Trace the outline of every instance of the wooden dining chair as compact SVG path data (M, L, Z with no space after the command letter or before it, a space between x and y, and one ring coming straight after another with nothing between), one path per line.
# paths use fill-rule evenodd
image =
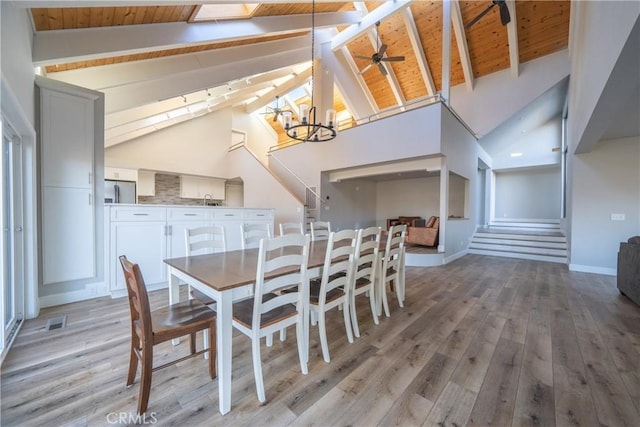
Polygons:
M280 223L279 226L280 235L291 234L305 234L304 231L303 224L299 222L290 222L288 223Z
M324 264L321 278L310 281L310 311L313 321L317 320L324 362L330 363L330 357L327 340L325 313L336 307L342 307L345 327L348 340L352 344L353 338L349 313L349 296L352 283L354 259L357 234L356 230L344 230L337 232L333 232L329 234Z
M216 376L215 364L216 356L215 344L216 316L214 312L202 303L192 299L155 310L151 310L143 277L138 265L130 261L123 254L119 258L123 271L127 289L131 318L131 342L129 368L127 379L127 386L131 386L134 382L139 360L141 364L141 376L138 403L138 415L146 412L148 404L151 386L152 372L175 364L207 352L209 353L208 364L210 376L213 380ZM155 345L181 337L186 335L190 335L190 354L153 368L153 349ZM197 352L195 335L198 330L208 334L209 341L212 345Z
M266 401L262 369L260 345L261 338L272 336L274 332L295 324L299 357L302 374L307 374L308 328L308 312L309 290L307 271L310 237L298 234L291 234L271 239L262 239L259 244L259 250L254 297L233 304L233 326L252 339L252 356L258 401L262 402ZM290 271L273 277L269 277L275 270ZM287 293L280 293L281 289L288 289Z
M311 237L311 241L315 241L321 238L327 238L331 232L331 226L330 222L324 221L315 221L310 223Z
M269 239L272 237L270 225L266 223L242 223L241 226L241 247L244 251L244 249L253 248L257 248L261 239L265 238Z
M388 318L390 315L387 294L387 284L392 284L400 307L403 307L405 286L404 267L404 246L407 226L404 224L400 224L391 227L388 232L387 241L384 254L382 256L380 279L380 289L381 303L384 308L385 314ZM380 301L378 304L378 311L381 312Z
M360 337L356 308L356 296L361 295L368 295L373 320L376 325L379 323L376 300L376 275L379 263L379 250L381 235L381 227L370 227L358 230L358 234L355 251L355 264L353 270L354 275L352 282L350 297L350 307L351 323L354 335Z

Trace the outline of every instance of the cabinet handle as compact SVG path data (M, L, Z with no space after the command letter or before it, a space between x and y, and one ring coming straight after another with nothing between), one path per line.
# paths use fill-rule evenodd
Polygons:
M171 236L172 234L172 225L165 225L165 236Z
M265 214L256 214L257 217L261 217L265 216Z
M92 184L92 174L90 171L88 174L88 184Z
M92 203L92 196L90 192L88 195L88 205L90 205L91 207Z
M192 213L185 213L182 215L187 216L195 216L198 214Z
M134 216L147 216L150 214L146 213L133 213Z
M233 214L224 214L224 216L230 216L228 217L235 216L234 214Z

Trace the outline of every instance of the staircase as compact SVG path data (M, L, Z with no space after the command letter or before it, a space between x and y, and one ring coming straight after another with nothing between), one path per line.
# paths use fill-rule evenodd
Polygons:
M478 228L469 246L469 253L516 258L562 263L567 263L567 241L559 226L559 221L550 220L540 221L497 220L492 222L488 227Z

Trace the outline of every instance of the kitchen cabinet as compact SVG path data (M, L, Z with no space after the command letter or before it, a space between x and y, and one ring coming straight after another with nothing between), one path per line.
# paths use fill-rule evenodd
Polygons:
M126 296L126 289L118 257L124 254L132 261L140 265L146 283L151 290L166 287L167 282L165 259L186 256L184 229L215 225L224 226L227 243L227 250L236 250L241 248L241 223L246 222L267 222L273 232L275 213L273 209L252 209L191 206L187 207L138 205L122 206L105 206L107 222L105 226L109 231L105 249L107 255L104 266L108 276L107 281L113 297Z
M100 280L98 269L98 259L102 257L102 250L98 254L97 247L103 243L103 228L95 225L102 222L102 188L96 189L96 177L102 186L103 170L104 132L101 127L104 114L104 94L38 77L36 81L39 95L40 181L40 216L42 220L41 244L42 284L47 285L73 282L74 289L78 289L79 281L84 281L85 285Z
M225 200L225 180L223 179L184 175L180 175L180 198L192 198L203 199L206 195L210 195L213 200Z
M144 171L140 170L138 173L138 181L137 192L138 196L155 196L155 177L156 173L149 171Z
M134 169L115 168L111 167L105 167L105 179L127 181L134 181L132 182L138 181L138 171Z
M140 265L146 285L152 285L166 281L166 267L163 261L167 256L166 209L151 207L118 207L111 209L110 220L110 235L109 262L108 269L111 277L110 286L111 291L119 291L122 295L126 294L126 286L119 261L119 255L126 255L128 259Z

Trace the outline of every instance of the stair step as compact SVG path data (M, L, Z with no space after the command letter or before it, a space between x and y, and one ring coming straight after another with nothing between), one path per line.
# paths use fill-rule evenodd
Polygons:
M500 240L507 241L511 240L524 241L549 242L566 243L566 237L561 235L557 236L546 235L530 234L501 233L500 233L475 232L474 239L478 238Z
M495 251L479 249L472 249L470 248L468 252L473 254L477 254L491 256L507 257L512 258L526 259L549 262L562 263L567 264L567 257L557 256L549 256L537 254L518 253L510 252Z
M506 245L490 244L476 243L472 242L469 247L469 249L477 249L516 253L525 254L535 254L567 257L567 252L566 248L562 249L557 249L544 247L526 246Z

